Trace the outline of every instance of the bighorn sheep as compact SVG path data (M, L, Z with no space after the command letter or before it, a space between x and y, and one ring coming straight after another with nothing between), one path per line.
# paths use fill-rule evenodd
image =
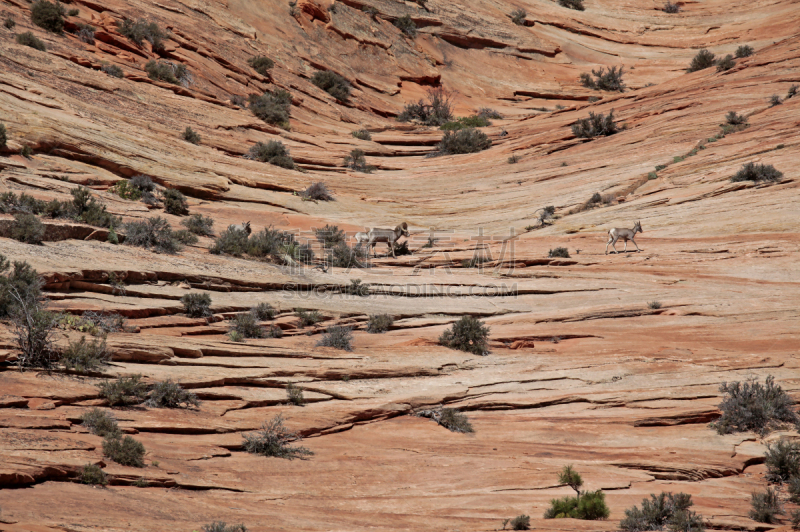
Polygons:
M240 224L235 225L231 225L227 228L230 230L231 229L243 232L247 234L248 235L252 234L251 233L250 221L246 222L244 222Z
M359 246L363 243L367 242L369 239L369 233L370 229L365 227L366 231L367 232L356 232L355 237L356 245Z
M394 250L394 243L402 236L409 237L408 227L407 223L403 222L394 229L373 229L368 232L367 246L372 248L373 252L373 256L376 256L375 249L376 242L386 242L390 250L393 257L396 258Z
M627 244L628 240L632 241L636 247L637 251L641 251L636 243L634 239L635 235L639 232L643 233L640 222L636 220L633 229L619 228L613 228L608 231L609 239L606 248L606 254L608 254L608 245L611 244L615 254L618 253L615 247L616 241L621 238L625 243L624 253L627 251Z

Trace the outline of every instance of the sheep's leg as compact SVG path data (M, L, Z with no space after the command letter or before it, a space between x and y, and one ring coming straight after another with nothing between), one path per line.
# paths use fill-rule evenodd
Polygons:
M628 238L624 239L624 248L623 252L626 253L627 253L627 246Z
M610 237L609 240L607 242L606 251L605 249L605 254L608 254L608 247L612 240Z
M641 251L637 244L636 243L634 238L631 239L631 240L634 244L636 246L637 252L640 252Z
M614 254L616 254L619 252L616 249L615 245L618 239L616 238L614 238L612 242L612 247L614 251Z

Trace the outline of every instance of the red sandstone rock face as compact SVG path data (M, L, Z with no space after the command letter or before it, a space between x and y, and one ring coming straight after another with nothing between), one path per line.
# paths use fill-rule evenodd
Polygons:
M518 4L300 0L292 11L284 2L82 2L60 37L30 24L29 4L13 0L0 11L18 22L13 32L0 27L0 120L8 129L8 146L0 149L0 191L63 200L80 184L126 222L161 215L179 229L181 218L117 196L108 188L138 173L187 194L191 212L213 217L216 232L250 219L256 232L269 225L314 242L313 229L334 223L349 233L409 222L411 255L376 259L364 270L289 268L266 262L210 254L211 237L171 257L106 242L106 232L80 223L46 219L45 245L32 246L9 239L13 217L0 214L0 254L28 262L42 274L51 311L120 313L130 328L107 336L112 365L88 377L15 370L17 349L9 322L0 323L0 530L197 530L213 520L247 524L248 530L496 530L505 518L528 513L535 528L551 530L615 530L626 508L661 490L691 493L697 510L712 529L770 529L747 518L750 492L764 488L764 444L793 433L719 435L706 425L719 415L720 383L770 375L800 400L797 357L799 96L772 107L767 98L800 83L796 4L683 4L681 14L667 15L658 5L586 0L583 13L548 2ZM171 378L199 395L200 409L114 408L122 430L145 444L147 468L124 467L102 456L102 440L80 426L80 416L94 406L106 407L95 386L103 379L139 373L150 383ZM452 92L457 116L486 105L505 115L484 129L494 144L478 154L425 158L435 150L442 131L394 121L403 106L439 83ZM574 464L591 490L604 489L611 514L608 521L543 520L550 499L572 493L556 483L558 470ZM280 413L316 455L307 460L286 461L243 453L242 436ZM441 333L464 313L481 317L491 329L489 356L479 357L438 345ZM290 131L267 125L229 99L279 88L292 93ZM283 338L230 341L230 318L263 301L275 306ZM161 56L118 33L124 17L155 21L171 32ZM742 43L757 50L729 71L684 72L699 48L730 54ZM579 73L613 65L625 65L625 93L595 92L578 84ZM590 141L574 137L569 126L581 117L613 111L622 132ZM281 139L300 169L288 170L243 158L251 144ZM461 409L476 429L474 434L452 433L413 411L439 405ZM631 225L641 220L640 253L604 255L607 229ZM186 64L193 76L186 86L150 80L143 69L148 59ZM731 174L750 161L775 165L785 176L774 184L730 183ZM351 99L343 104L309 82L316 70L333 70L352 83ZM211 318L184 316L180 296L197 290L212 294ZM332 324L354 328L353 352L315 345ZM101 490L75 481L85 463L103 466L111 485ZM323 180L335 193L334 202L309 202L292 193ZM344 168L343 158L356 147L378 171L366 175ZM749 127L716 139L726 112L747 114ZM368 315L390 313L396 321L386 334L366 333ZM47 53L18 45L12 35L30 30L47 43ZM265 54L277 63L267 77L253 71L246 59ZM302 329L294 312L298 308L319 310L323 322ZM391 22L408 14L420 29L415 40L403 35ZM285 389L290 381L304 390L307 406L289 406ZM95 27L95 45L81 43L72 32L80 22ZM555 223L541 228L535 220L540 207L555 206ZM60 328L55 340L62 348L82 334ZM528 11L524 26L513 25L508 14L519 6ZM198 146L180 138L187 125L202 135ZM99 70L106 62L123 68L122 80ZM346 293L355 278L369 287L363 296ZM488 257L480 269L463 267L476 253ZM549 258L548 250L567 246L571 258ZM127 285L123 294L108 283L111 271ZM373 132L370 142L351 137L362 126ZM24 144L35 150L31 160L17 154ZM609 200L585 207L594 192Z

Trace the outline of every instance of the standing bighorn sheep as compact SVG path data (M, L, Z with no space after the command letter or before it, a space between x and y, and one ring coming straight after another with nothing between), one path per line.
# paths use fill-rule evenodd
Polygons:
M246 222L241 223L243 224L231 225L228 228L230 231L231 229L243 232L247 234L248 235L252 234L251 233L250 221Z
M368 232L368 238L367 243L368 249L371 245L373 252L373 256L376 256L375 245L379 242L386 242L390 250L393 257L396 258L394 247L394 243L402 236L409 237L408 227L407 223L403 222L394 229L373 229Z
M366 231L367 232L356 232L355 237L356 245L359 246L363 243L368 242L369 238L369 233L370 229L365 227Z
M615 249L615 245L618 239L623 239L625 244L624 252L627 252L627 243L629 239L636 247L637 251L641 251L636 243L634 239L635 235L639 232L643 233L640 222L636 220L633 229L619 228L613 228L608 231L609 239L606 248L606 254L608 254L608 245L611 244L615 254L619 252Z

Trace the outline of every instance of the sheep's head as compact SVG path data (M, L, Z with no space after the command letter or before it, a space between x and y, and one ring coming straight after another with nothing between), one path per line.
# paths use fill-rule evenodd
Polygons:
M408 226L406 222L403 222L403 223L397 226L395 230L399 232L401 236L405 236L408 237L409 235Z
M638 231L639 232L643 233L643 228L642 230L640 221L636 221L634 227L634 232Z

